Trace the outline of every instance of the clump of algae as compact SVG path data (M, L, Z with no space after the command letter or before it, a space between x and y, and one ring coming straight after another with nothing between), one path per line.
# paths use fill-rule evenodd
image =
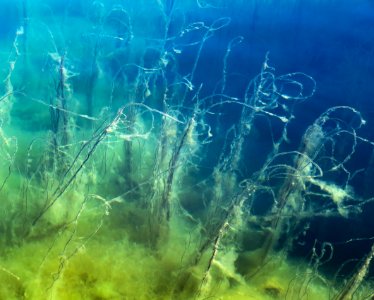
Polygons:
M54 299L58 300L73 299L202 299L242 300L299 299L328 299L329 287L318 277L314 277L308 268L297 262L292 262L276 256L254 276L246 277L238 273L235 265L238 255L233 249L223 250L214 262L206 282L202 282L205 264L192 267L188 264L189 256L193 255L196 245L193 232L188 233L188 226L175 219L172 220L167 243L154 248L148 244L145 229L145 217L132 203L116 203L115 211L122 211L122 219L117 215L103 217L101 205L88 204L86 209L81 215L76 225L56 230L54 234L37 236L4 250L0 265L0 299ZM129 234L130 225L125 223L128 216L128 222L134 222L135 215L139 225Z
M46 237L40 240L34 240L19 247L14 247L8 250L2 261L2 267L8 271L2 271L0 277L9 283L0 287L2 299L62 299L155 299L159 297L156 293L158 281L162 278L159 260L142 245L131 242L126 238L125 232L113 229L103 226L102 231L84 245L80 244L78 238L66 247L66 238L70 237L70 228L63 233L55 233L59 236ZM115 239L120 235L122 239Z
M200 264L194 266L191 261L199 248L199 236L201 229L192 219L188 221L177 213L170 221L169 230L165 230L165 236L158 236L159 244L152 244L148 209L124 197L110 203L97 196L87 197L86 193L78 188L90 179L84 177L78 178L75 188L68 191L32 230L24 237L1 249L0 270L0 299L54 299L59 300L74 299L201 299L242 300L299 299L328 299L330 289L326 280L311 271L305 263L293 262L283 257L272 254L271 260L252 276L251 270L260 264L256 251L238 254L235 245L224 244L213 261L211 270L204 280L207 262L207 257L203 258ZM16 197L22 180L14 174L7 183L7 187L2 194L5 203L12 203L9 199ZM40 203L39 199L30 199L30 203Z
M73 299L184 299L260 300L281 299L329 299L329 287L320 275L313 274L304 263L293 263L283 257L273 256L270 262L265 265L252 277L250 269L256 266L256 254L254 250L246 256L238 254L235 246L224 245L214 260L208 276L204 279L207 261L206 256L199 265L190 264L198 248L200 228L195 223L191 225L177 213L171 220L165 237L160 235L157 245L151 243L151 231L148 223L149 213L133 201L127 201L126 197L109 203L99 197L87 197L83 191L76 188L67 192L34 228L27 235L1 250L0 271L0 299L54 299L58 300ZM18 196L13 194L19 187L20 179L13 175L8 182L8 193L2 192L9 199ZM83 177L79 179L77 186L89 179ZM30 199L30 203L41 202L37 199Z

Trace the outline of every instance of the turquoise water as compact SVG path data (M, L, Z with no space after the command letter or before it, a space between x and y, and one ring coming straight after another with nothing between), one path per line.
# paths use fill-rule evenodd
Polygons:
M373 179L374 170L373 91L374 7L369 0L353 4L348 1L233 1L217 0L69 1L1 1L0 6L0 61L1 65L0 104L0 299L338 299L373 299L374 222L372 218L374 198Z

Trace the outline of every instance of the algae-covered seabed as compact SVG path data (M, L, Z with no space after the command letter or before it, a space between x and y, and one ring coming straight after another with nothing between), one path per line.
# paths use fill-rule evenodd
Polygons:
M356 220L374 198L355 187L353 177L367 186L374 166L369 154L374 144L359 131L369 122L354 108L343 105L320 111L304 122L294 108L315 97L317 79L301 72L278 74L271 61L271 55L261 51L261 61L248 63L248 45L238 33L229 10L205 1L70 1L28 1L0 2L9 24L2 27L1 51L0 128L0 299L299 299L370 299L373 287L368 275L373 252L366 248L340 265L334 261L336 245L311 234L314 218ZM340 245L355 243L358 236L345 236ZM350 163L359 157L365 164L359 168ZM296 127L299 131L290 138L288 130ZM251 2L248 6L256 14L258 6ZM374 239L368 236L362 239L369 244ZM297 245L304 245L303 251L296 251Z

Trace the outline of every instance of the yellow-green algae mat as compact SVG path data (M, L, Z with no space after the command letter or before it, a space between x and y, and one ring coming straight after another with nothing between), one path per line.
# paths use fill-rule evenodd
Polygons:
M140 212L128 210L126 214L116 215L115 211L123 210L124 203L114 203L109 215L103 214L103 208L96 204L91 206L86 203L87 206L76 223L72 222L69 226L54 228L30 237L24 242L2 250L0 269L0 299L159 299L231 299L235 300L278 299L329 299L329 289L323 278L316 276L304 265L289 263L283 258L275 258L253 277L246 279L236 273L234 265L236 255L234 251L221 252L216 258L208 278L203 282L204 265L197 267L187 267L187 253L194 250L193 240L184 225L173 219L168 242L155 248L141 240L147 225L140 223L130 230L134 224L126 224L126 220L132 222L141 221Z

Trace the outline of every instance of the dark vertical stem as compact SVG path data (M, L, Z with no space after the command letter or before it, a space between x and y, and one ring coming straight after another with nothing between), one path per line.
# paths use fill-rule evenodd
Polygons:
M163 213L161 215L162 218L165 217L166 221L170 221L171 209L170 196L173 183L176 169L178 165L181 152L186 143L187 138L190 134L193 128L194 121L194 117L191 117L184 129L181 137L179 141L176 145L172 154L169 164L169 168L167 177L164 190L162 195L161 204L161 208Z

